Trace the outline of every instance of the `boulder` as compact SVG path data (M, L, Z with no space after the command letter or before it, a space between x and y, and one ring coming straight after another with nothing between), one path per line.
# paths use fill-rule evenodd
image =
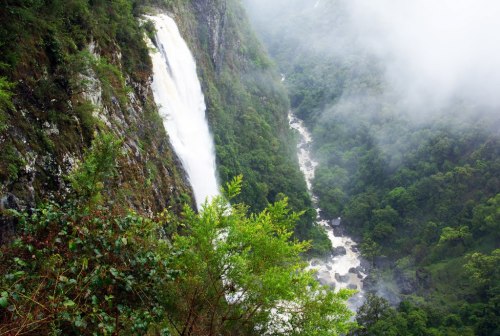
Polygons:
M335 273L335 277L336 281L341 282L347 282L349 280L349 276L347 275L340 275L339 273Z
M337 247L334 247L332 251L332 254L335 258L335 256L339 256L346 255L347 253L347 251L345 247L341 246Z
M333 230L335 236L338 237L342 237L344 235L344 231L342 227L342 226L338 225L340 226L331 226Z

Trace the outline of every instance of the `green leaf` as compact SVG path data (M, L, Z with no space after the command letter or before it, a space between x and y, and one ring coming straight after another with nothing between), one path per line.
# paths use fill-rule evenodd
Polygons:
M24 261L17 257L15 257L14 260L18 265L23 266L27 266L28 264Z
M1 297L0 298L0 307L5 308L8 306L8 298L3 296Z
M76 305L74 301L67 299L69 300L64 301L63 305L66 307L72 307Z

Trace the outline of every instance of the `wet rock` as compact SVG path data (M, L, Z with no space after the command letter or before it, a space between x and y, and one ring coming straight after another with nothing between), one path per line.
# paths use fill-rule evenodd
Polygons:
M363 272L363 270L361 266L357 266L359 267L353 267L349 269L349 273L355 274L359 276L357 277L362 277L361 272Z
M348 281L349 280L349 276L347 275L340 275L339 273L335 273L335 277L336 281L340 282L344 282L344 283Z
M344 229L340 225L338 226L332 226L333 232L333 233L335 236L336 237L342 237L344 234Z
M17 225L18 219L10 215L6 210L10 209L19 211L21 207L20 206L20 201L14 195L10 193L6 193L0 197L0 244L9 240L9 239L14 233Z
M317 259L313 259L310 264L312 266L318 266L320 263L321 262Z
M335 227L340 225L341 223L341 218L339 217L335 219L332 219L330 222L330 226Z
M354 290L358 289L358 286L355 284L350 284L346 287L349 289L353 289Z
M14 195L10 193L7 193L1 197L0 200L0 210L4 210L9 209L19 210L19 201Z
M340 246L338 247L333 248L332 253L333 256L339 256L346 255L347 253L346 247Z
M355 252L356 253L360 252L359 251L359 249L357 245L352 245L351 247L351 251Z
M371 269L371 265L370 262L363 258L360 258L360 266L363 272L365 272L365 273Z
M373 274L369 274L363 281L363 285L364 289L368 292L375 292L377 288L377 280Z
M322 271L318 273L316 277L320 284L327 286L332 289L335 289L336 285L332 278L331 277L330 273L326 271Z

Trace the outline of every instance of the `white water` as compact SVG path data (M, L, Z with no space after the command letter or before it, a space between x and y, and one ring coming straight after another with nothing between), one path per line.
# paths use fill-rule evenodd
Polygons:
M324 227L331 242L333 248L344 247L346 253L342 255L331 256L325 259L313 258L309 263L309 268L317 270L317 278L323 284L333 287L337 290L344 288L358 289L358 293L349 300L349 305L352 310L356 310L363 302L362 279L367 275L362 272L360 265L361 265L360 256L357 250L355 242L347 236L336 236L330 223L340 225L340 218L333 220L320 219L321 210L317 205L318 201L317 197L312 193L312 183L318 163L311 157L310 148L313 139L302 121L295 116L290 111L289 118L289 123L292 129L295 129L299 133L300 137L297 147L298 157L300 168L304 175L308 190L311 194L312 199L318 213L317 224Z
M196 203L199 210L206 200L210 201L215 196L219 194L219 188L217 183L214 144L209 129L205 114L206 107L200 83L197 74L195 61L186 43L181 36L174 20L165 14L146 17L154 22L157 31L156 36L157 49L150 43L153 66L153 81L152 86L155 100L157 104L171 143L176 153L182 162L193 190Z

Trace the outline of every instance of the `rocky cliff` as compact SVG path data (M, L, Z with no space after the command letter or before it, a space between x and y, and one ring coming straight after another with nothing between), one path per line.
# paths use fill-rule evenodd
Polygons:
M0 204L3 215L6 208L28 209L47 199L64 200L68 187L65 177L80 161L96 133L109 131L121 139L123 155L118 164L119 178L117 185L108 186L107 191L111 198L122 201L142 213L156 212L168 207L174 207L187 200L191 193L180 164L172 150L152 97L150 60L142 38L142 31L130 8L119 8L112 3L97 3L71 9L73 2L45 7L13 2L0 11L0 19L2 23L1 74L11 84L8 91L13 103L1 111L3 125L0 140ZM5 215L0 220L0 231L3 235L12 230L14 224ZM107 19L108 23L97 23L96 19ZM129 27L119 27L115 24L125 24Z
M106 188L112 198L144 213L150 213L185 202L191 194L179 163L171 149L151 94L151 64L143 37L152 27L142 20L142 14L166 10L176 21L195 56L207 105L207 115L215 140L220 182L225 183L241 173L244 177L243 190L239 198L256 211L288 194L293 209L300 210L310 207L310 200L296 159L295 142L287 122L288 100L279 76L253 32L239 1L234 0L160 1L155 0L89 1L72 0L68 2L45 5L41 2L9 2L0 14L4 27L1 31L0 77L7 81L0 90L12 98L12 104L4 108L0 116L2 135L0 139L0 177L2 206L27 209L48 198L64 200L67 186L64 176L79 162L97 132L111 132L123 140L124 157L119 164L120 183ZM303 220L300 232L305 233L315 216L311 211ZM10 226L4 219L0 227Z

